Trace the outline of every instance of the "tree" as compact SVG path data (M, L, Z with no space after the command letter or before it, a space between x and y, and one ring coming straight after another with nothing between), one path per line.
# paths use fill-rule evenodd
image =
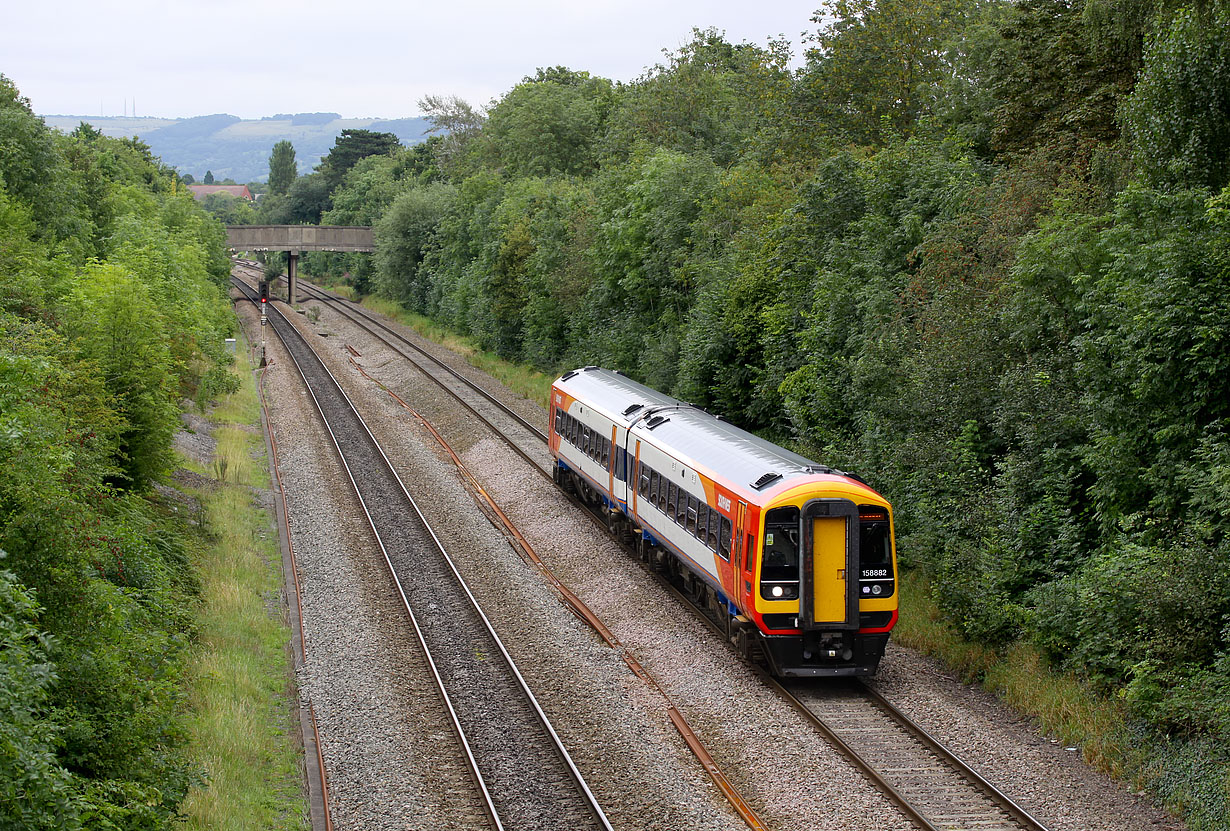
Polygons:
M576 175L591 172L596 162L594 147L615 97L610 81L558 67L549 71L539 70L540 80L528 79L510 90L491 111L483 132L486 155L495 156L496 165L503 168L505 175L514 176Z
M205 175L203 179L203 184L208 185L214 184L214 177L211 170L207 170Z
M429 285L420 269L440 221L457 199L455 187L442 183L435 183L424 187L407 190L397 197L374 228L376 244L375 262L377 271L373 281L379 293L405 302L412 310L424 310Z
M335 145L324 158L317 170L324 175L330 192L341 184L346 174L359 160L372 155L387 155L401 146L397 137L394 133L378 132L361 129L345 129L335 141Z
M427 95L418 102L426 118L431 121L432 125L428 132L441 134L441 141L437 153L441 161L446 164L458 157L470 141L480 130L485 120L483 112L474 108L458 96Z
M296 178L285 196L271 196L264 210L268 222L276 224L320 224L322 213L331 207L329 183L324 174L317 172Z
M1206 186L1219 190L1230 178L1230 69L1230 13L1223 9L1206 17L1182 8L1168 27L1148 43L1143 70L1133 93L1124 100L1120 116L1139 172L1146 181L1161 186Z
M815 48L809 50L804 85L805 94L824 118L852 133L858 141L877 144L886 140L885 128L907 135L928 108L933 88L942 80L945 40L962 11L959 0L828 0L812 19L824 25L814 37Z
M290 141L284 140L274 144L269 161L269 194L278 195L286 193L297 177L297 166L294 147Z
M1139 14L1113 16L1085 12L1085 0L1024 0L1013 4L1000 30L1004 40L992 62L991 84L996 102L992 142L998 152L1014 154L1036 150L1065 163L1085 161L1092 146L1114 144L1120 134L1114 117L1119 98L1130 90L1139 65L1139 43L1145 25Z
M54 668L46 659L50 638L38 628L38 605L10 571L0 571L0 734L0 828L62 828L76 826L77 818L68 796L69 774L57 764L54 753L55 733L53 725L41 716L47 705L47 689L56 679ZM0 560L7 555L0 550Z

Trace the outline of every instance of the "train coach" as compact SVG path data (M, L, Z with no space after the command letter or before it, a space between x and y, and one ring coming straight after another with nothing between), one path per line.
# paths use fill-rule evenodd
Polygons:
M634 546L643 558L672 576L697 604L711 613L742 653L782 676L846 676L875 674L897 616L896 564L891 505L858 477L820 465L740 429L699 408L660 393L609 370L587 367L566 373L553 384L549 422L555 481L601 511L612 531Z

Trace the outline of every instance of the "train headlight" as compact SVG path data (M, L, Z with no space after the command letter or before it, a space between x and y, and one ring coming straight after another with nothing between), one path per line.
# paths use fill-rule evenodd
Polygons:
M771 590L771 594L776 598L780 598L784 593L783 587L779 585L774 585Z
M881 594L883 590L880 584L873 585L871 590L873 595L877 596Z

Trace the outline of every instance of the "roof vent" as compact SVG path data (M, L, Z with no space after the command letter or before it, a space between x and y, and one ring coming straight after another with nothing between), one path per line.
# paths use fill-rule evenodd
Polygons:
M805 473L822 474L831 474L837 472L830 467L823 465L809 465L803 468Z
M565 381L569 379L577 374L579 370L572 370L568 372L561 376L560 381Z
M646 425L648 430L652 430L669 421L669 417L663 416L653 416L647 421Z
M764 474L758 479L752 483L752 487L757 490L761 490L769 484L782 478L782 474L777 472L769 472Z
M642 408L644 405L640 403L630 404L623 412L623 415L626 416L630 415L637 410Z

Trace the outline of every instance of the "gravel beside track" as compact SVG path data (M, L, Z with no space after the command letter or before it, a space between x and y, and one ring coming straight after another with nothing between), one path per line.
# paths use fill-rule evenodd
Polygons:
M297 323L322 335L330 363L407 482L434 495L422 508L447 537L446 543L617 828L742 828L673 731L658 700L555 597L476 510L448 463L407 412L349 366L348 344L361 354L353 360L429 417L556 574L576 592L663 685L743 795L773 828L894 829L909 827L905 820L778 698L721 641L562 495L402 361L325 309L318 324ZM1079 762L1078 755L1049 740L990 696L947 679L933 662L891 643L875 685L898 706L1054 831L1184 829L1184 824ZM338 827L467 827L436 805L436 823L338 823ZM377 763L351 792L356 802L376 801L375 782L391 770ZM337 805L344 800L334 767L333 728L321 723L321 734ZM487 378L483 386L543 423L544 413ZM442 798L425 787L415 761L397 763L398 774L415 779L426 805ZM356 726L339 728L362 756L376 758L367 733ZM283 452L305 439L305 429L289 428ZM311 591L305 589L305 623L312 632ZM327 692L318 685L312 692L319 715ZM450 363L470 377L480 374L455 357ZM404 663L407 652L400 647L391 651ZM350 637L341 637L339 649L349 651ZM326 482L343 481L322 470ZM369 681L387 686L389 675ZM302 406L291 395L286 406Z

